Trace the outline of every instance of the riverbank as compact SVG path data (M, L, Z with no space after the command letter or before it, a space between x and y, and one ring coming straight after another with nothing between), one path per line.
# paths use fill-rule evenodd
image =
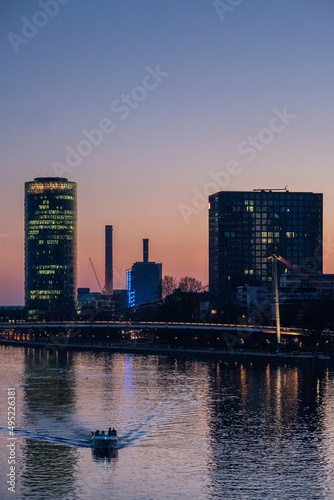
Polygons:
M6 346L24 347L53 350L67 350L99 352L124 353L150 355L189 356L194 357L194 356L214 358L215 359L219 358L233 360L249 360L253 358L267 360L311 362L309 361L329 362L334 360L329 355L321 353L303 352L296 352L292 353L280 352L275 353L259 351L244 350L240 349L236 350L220 350L210 349L204 350L200 349L178 348L148 344L144 344L140 345L131 343L125 344L98 345L90 344L74 344L66 343L56 344L33 341L17 340L10 340L0 339L0 345Z

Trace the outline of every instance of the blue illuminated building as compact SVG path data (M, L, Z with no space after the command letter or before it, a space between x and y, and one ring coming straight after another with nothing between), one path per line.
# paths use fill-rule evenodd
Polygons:
M143 239L143 262L138 262L134 263L131 269L127 271L127 280L128 302L129 307L133 307L142 304L156 301L161 299L162 263L149 262L148 239Z
M135 306L135 294L133 290L132 292L132 272L131 270L127 270L126 275L126 285L128 296L128 307L130 307L130 308Z

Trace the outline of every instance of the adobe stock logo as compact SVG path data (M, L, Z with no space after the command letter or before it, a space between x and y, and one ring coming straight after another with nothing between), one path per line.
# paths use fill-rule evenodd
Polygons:
M0 233L0 245L8 236L8 234L6 233Z
M53 169L57 176L61 177L66 173L70 173L82 163L83 159L89 156L94 150L102 144L104 137L112 134L115 130L117 126L116 117L121 121L126 120L136 108L147 99L149 93L156 89L169 75L169 73L161 70L159 63L155 67L145 66L146 73L143 78L140 85L136 85L130 92L121 94L120 98L113 100L110 105L114 118L104 117L97 123L95 128L89 130L84 128L81 133L84 137L74 147L67 145L65 149L66 153L65 159L63 163L56 161L52 162Z
M215 9L221 21L225 21L225 14L230 13L234 11L236 7L242 4L244 0L214 0L213 2L213 6Z
M66 5L71 0L41 0L37 3L42 10L36 11L30 20L26 17L22 17L21 20L23 24L21 28L21 35L10 31L7 36L16 55L19 51L20 44L26 44L37 35L39 29L44 27L48 24L49 20L57 15L59 11L59 5Z
M247 139L239 143L237 151L240 156L245 156L246 162L251 162L274 140L276 135L284 131L291 121L295 119L297 115L289 113L285 105L281 111L276 108L272 108L272 116L267 126L260 129L256 134L247 136ZM193 195L192 204L188 205L183 203L178 206L180 212L185 222L189 224L190 218L194 215L198 214L207 207L208 199L209 195L220 190L226 189L233 177L239 175L243 169L238 160L234 160L227 163L225 169L218 172L209 172L210 181L205 184L202 190L195 188L192 189Z
M244 141L239 144L238 149L238 154L247 156L246 161L251 162L256 158L258 153L264 150L266 146L272 142L277 134L281 133L290 122L296 118L296 114L290 114L285 106L281 112L276 108L272 109L273 115L267 127L262 128L256 135L250 136Z
M192 189L193 195L191 206L183 203L178 205L179 210L185 222L189 225L190 219L193 215L198 215L202 210L208 206L208 196L214 192L225 189L230 182L231 178L240 174L242 169L238 161L229 161L226 165L224 170L217 172L212 171L209 173L210 181L205 184L202 191L195 187Z

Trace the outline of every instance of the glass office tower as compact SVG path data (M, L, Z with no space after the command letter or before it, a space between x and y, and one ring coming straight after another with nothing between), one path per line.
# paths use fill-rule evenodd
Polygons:
M323 195L309 192L290 192L286 190L255 190L250 192L222 191L209 196L209 287L214 296L224 298L232 297L237 285L269 286L273 275L271 265L265 258L273 254L280 255L293 265L303 269L306 274L323 274L322 242L323 234ZM278 263L278 273L290 273L289 269Z
M74 314L75 308L77 284L77 218L76 183L70 182L65 178L42 177L25 183L25 302L29 319L45 319L54 320L70 318Z

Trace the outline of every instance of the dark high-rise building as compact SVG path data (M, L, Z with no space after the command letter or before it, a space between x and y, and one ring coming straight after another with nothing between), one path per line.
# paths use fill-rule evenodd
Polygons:
M113 234L112 236L113 228L112 224L105 226L105 295L113 295Z
M266 259L269 255L278 254L294 265L304 269L307 274L322 274L323 267L322 252L323 222L323 195L309 192L290 192L286 190L255 190L250 192L222 191L209 196L209 286L212 293L223 302L233 297L237 285L269 285L272 278L272 265ZM278 273L290 273L289 269L278 263Z
M133 307L140 304L157 301L161 299L162 263L149 262L149 239L143 239L143 262L138 262L134 263L131 269L127 271L127 280L128 302L129 307Z
M64 178L42 177L25 183L25 301L29 319L49 318L54 319L70 317L75 310L77 283L77 217L76 184Z

